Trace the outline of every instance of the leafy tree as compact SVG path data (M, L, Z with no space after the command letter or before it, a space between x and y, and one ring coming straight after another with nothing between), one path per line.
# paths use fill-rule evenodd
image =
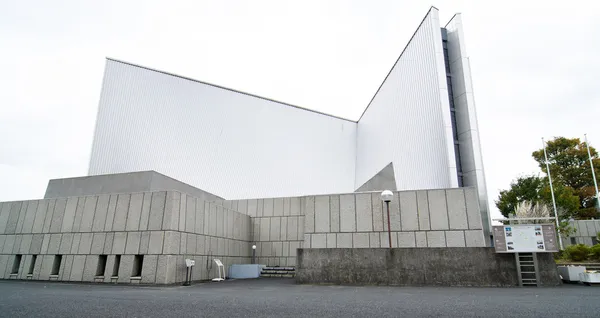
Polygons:
M579 206L583 211L579 212L580 216L587 214L595 214L594 207L596 203L592 174L586 145L577 138L570 139L562 137L557 137L547 143L546 149L550 168L555 187L559 185L572 188L579 198ZM543 148L532 153L533 158L537 161L541 170L547 174L547 169L545 161ZM590 146L590 151L595 169L596 177L600 177L600 160L597 150Z
M519 204L525 201L530 201L534 205L538 203L542 203L552 207L551 195L548 180L534 175L520 177L511 182L510 189L501 191L498 198L495 202L501 213L506 217L513 213ZM579 199L571 188L560 185L554 188L554 192L556 200L560 218L569 218L573 216L579 207Z

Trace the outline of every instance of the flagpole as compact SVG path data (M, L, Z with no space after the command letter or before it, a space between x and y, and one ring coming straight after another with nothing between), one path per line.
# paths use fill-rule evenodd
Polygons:
M550 170L550 168L546 151L546 144L544 140L544 138L542 138L545 161L547 169L547 172L549 180L553 207L555 215L555 218L558 234L560 250L563 250L563 245L560 228L559 225L559 219L556 204L553 188L552 180Z
M593 179L596 193L596 204L598 209L600 209L600 198L597 181L596 178L593 163L588 141L587 140L587 134L584 134L585 141L589 158L592 174Z

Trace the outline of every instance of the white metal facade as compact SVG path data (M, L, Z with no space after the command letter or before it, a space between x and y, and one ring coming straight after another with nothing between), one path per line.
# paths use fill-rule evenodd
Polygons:
M319 113L201 82L114 60L107 60L89 171L91 175L147 170L154 170L227 199L238 199L352 192L392 161L398 190L458 187L457 172L440 25L437 9L432 7L359 121L355 122ZM477 185L487 207L484 183L467 181L474 178L465 176L465 185ZM454 29L448 29L449 39L458 43L462 35ZM472 173L476 180L483 180L483 169L474 168L467 173ZM463 146L473 150L471 158L481 158L478 146ZM473 143L479 140L463 138L461 142ZM457 73L462 64L455 64L452 71ZM462 98L459 94L455 94L455 100Z
M440 23L437 10L433 7L424 19L369 105L358 123L357 138L357 151L355 188L360 186L392 161L398 190L458 187L454 151L448 94L446 82Z

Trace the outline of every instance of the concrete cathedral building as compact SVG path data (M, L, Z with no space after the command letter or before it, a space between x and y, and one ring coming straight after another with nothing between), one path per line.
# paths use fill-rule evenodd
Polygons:
M437 8L431 8L357 122L153 69L111 59L107 60L98 112L88 177L51 180L43 200L0 203L0 277L25 279L168 284L184 281L184 258L194 258L199 265L193 279L205 279L216 276L211 259L218 257L226 264L249 263L252 245L257 244L257 260L260 264L295 266L297 248L350 248L387 247L387 222L378 193L386 188L395 192L390 221L393 234L392 247L481 247L489 245L489 222L487 197L474 98L460 15L455 15L445 26L440 23Z

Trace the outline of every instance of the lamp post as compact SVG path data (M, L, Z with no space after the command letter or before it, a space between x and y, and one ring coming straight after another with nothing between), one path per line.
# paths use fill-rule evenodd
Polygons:
M390 215L389 204L393 198L393 193L389 190L384 190L381 194L381 199L386 203L387 213L388 232L389 246L390 250L392 247L391 230L390 219Z
M255 259L256 245L252 245L252 264L255 264Z

